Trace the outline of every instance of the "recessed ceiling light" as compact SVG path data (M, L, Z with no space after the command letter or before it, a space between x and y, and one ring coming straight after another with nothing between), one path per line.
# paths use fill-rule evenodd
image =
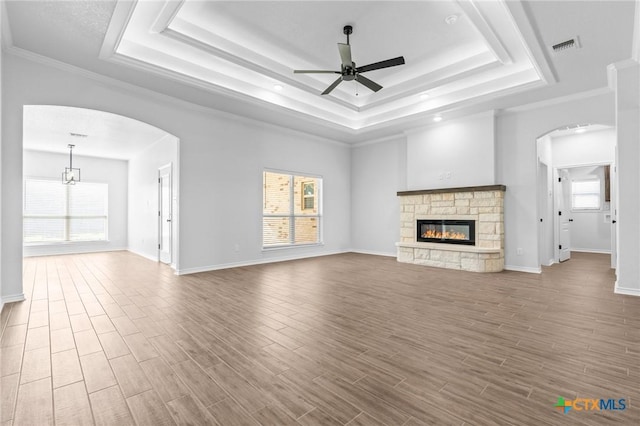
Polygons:
M283 90L284 87L280 84L276 84L272 87L276 90L279 91Z
M445 18L445 22L449 25L453 25L457 22L458 18L458 16L457 14L454 14L450 15Z
M442 121L443 117L442 119L442 116L438 116L440 115L436 116L433 119L434 122L438 122Z

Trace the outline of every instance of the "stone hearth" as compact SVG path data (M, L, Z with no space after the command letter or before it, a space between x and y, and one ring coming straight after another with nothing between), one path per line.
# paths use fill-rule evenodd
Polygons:
M504 193L506 187L501 185L398 192L400 199L400 233L401 241L396 244L398 248L397 258L399 262L478 272L498 272L504 270ZM427 219L475 220L475 245L446 244L417 241L417 221Z

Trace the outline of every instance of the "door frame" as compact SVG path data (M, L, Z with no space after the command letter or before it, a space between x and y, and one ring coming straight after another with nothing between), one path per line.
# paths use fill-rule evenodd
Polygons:
M561 204L565 208L561 210L565 213L565 217L570 216L571 210L571 183L568 184L568 194L565 192L566 188L559 192L558 188L565 184L561 179L561 171L566 171L568 176L570 167L557 167L553 169L554 207L553 213L554 219L554 254L556 263L560 263L563 261L569 260L571 255L571 245L568 246L569 255L565 260L561 260L561 251L560 247L562 239L560 235L562 231L562 223L560 213L561 209L560 208ZM569 227L572 220L569 218L567 223ZM568 206L566 202L567 198L569 201Z
M612 239L611 250L611 268L614 269L616 268L615 262L617 258L617 248L615 241L617 238L617 228L616 224L617 208L616 201L614 198L617 194L617 189L613 174L617 172L615 163L611 162L596 162L592 163L583 163L572 165L565 165L561 167L554 167L553 172L553 200L554 206L553 210L554 230L554 261L559 264L559 251L558 247L560 243L559 232L559 222L556 186L558 182L558 170L566 169L569 170L573 168L596 166L610 166L610 185L611 191L610 195L611 199L609 204L610 208L609 212L611 220L610 222Z
M158 168L158 250L157 257L159 262L166 263L170 265L174 264L174 214L175 208L174 204L173 171L173 165L171 162ZM161 247L163 223L162 208L162 184L161 180L163 176L168 174L169 178L169 216L170 218L168 251L169 249L169 262L162 262Z

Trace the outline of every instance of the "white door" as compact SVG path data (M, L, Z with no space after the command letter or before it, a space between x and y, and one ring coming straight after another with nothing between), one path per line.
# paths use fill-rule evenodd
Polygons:
M559 261L562 262L570 259L571 253L571 241L570 226L572 219L570 218L571 208L571 184L568 170L564 169L559 171L558 193L557 191L558 199L559 241Z
M159 198L158 203L158 217L159 221L158 228L159 232L158 241L159 261L163 263L170 264L172 260L172 175L171 166L170 164L159 169L158 186L158 194Z
M611 268L616 269L617 267L617 230L618 232L617 223L617 190L616 186L617 182L617 170L615 165L610 165L610 177L609 181L610 185L610 207L611 229ZM615 150L617 151L617 145ZM616 156L617 159L617 152Z
M539 243L538 241L539 249L539 265L546 265L549 259L547 252L548 243L546 240L546 225L545 220L547 209L547 165L539 161L538 164L538 213L539 227L538 232Z

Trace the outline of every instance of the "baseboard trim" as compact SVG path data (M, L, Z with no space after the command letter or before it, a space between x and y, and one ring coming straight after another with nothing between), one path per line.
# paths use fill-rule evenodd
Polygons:
M137 255L153 262L159 263L160 262L158 258L146 254L135 250L129 249L127 249L127 251L133 254ZM178 275L176 271L176 265L173 263L169 264L167 264L174 272L177 276Z
M6 304L11 303L24 301L25 299L24 293L19 293L21 294L6 296L0 298L0 314L4 308Z
M176 275L186 275L196 273L212 271L238 267L251 266L270 263L274 263L295 260L346 253L350 252L352 250L339 250L322 253L306 254L273 258L261 259L239 262L234 262L223 264L206 266L202 267L187 268L176 270Z
M144 258L152 261L157 262L159 261L157 257L150 256L146 254L130 248L126 249L126 250L133 254L137 255Z
M526 267L522 266L505 265L504 270L519 272L529 273L540 274L542 273L541 267Z
M571 251L572 252L590 253L599 254L611 254L611 250L604 250L588 249L584 249L578 248L576 249L572 248Z
M620 287L618 281L615 281L614 293L619 294L640 297L640 289L636 288L630 288Z
M128 247L110 247L104 248L88 247L84 247L76 250L54 252L48 253L30 253L28 254L23 251L23 257L27 258L28 257L58 256L78 254L83 254L103 252L128 251Z
M360 254L373 255L380 256L393 257L397 257L397 253L380 252L376 251L363 250L357 249L352 249L351 252Z

